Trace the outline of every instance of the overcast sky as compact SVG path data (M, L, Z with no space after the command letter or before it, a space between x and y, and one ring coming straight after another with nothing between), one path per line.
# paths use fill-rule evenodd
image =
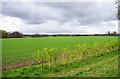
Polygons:
M25 34L38 33L75 33L86 34L105 33L108 31L118 31L118 25L116 15L117 10L114 2L70 2L72 3L68 2L32 2L3 2L2 5L2 14L0 14L0 29L5 30L9 32L15 31L19 31Z

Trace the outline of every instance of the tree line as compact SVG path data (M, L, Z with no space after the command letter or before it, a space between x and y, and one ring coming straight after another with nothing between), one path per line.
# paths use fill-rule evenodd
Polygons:
M7 32L4 30L0 30L0 38L20 38L33 37L46 37L51 36L55 37L60 36L118 36L119 34L115 31L111 32L109 31L105 34L88 34L84 35L78 34L57 34L53 35L43 34L38 34L26 35L21 33L17 31L11 32Z
M27 35L23 34L18 31L10 32L8 32L4 30L0 30L0 38L19 38L32 37L45 37L50 36L46 34L42 35L38 34Z

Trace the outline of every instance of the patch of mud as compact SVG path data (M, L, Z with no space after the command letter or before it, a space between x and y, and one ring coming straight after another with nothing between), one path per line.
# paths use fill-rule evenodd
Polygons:
M40 64L40 63L33 61L24 61L26 62L15 64L13 64L5 66L0 67L0 70L9 70L19 68L26 66L31 66L35 65Z

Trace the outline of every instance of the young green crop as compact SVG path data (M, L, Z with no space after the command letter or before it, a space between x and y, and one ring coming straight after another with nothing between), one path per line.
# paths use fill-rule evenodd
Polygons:
M114 43L116 40L116 45L118 44L117 41L118 43L118 38L117 36L77 36L79 37L72 36L68 36L70 37L64 36L66 37L57 37L53 38L55 37L38 38L18 38L12 39L14 38L6 39L1 39L3 44L2 47L2 53L3 51L2 55L3 61L2 65L5 66L9 66L10 64L14 65L19 63L26 62L26 61L29 62L34 60L33 56L33 52L37 51L39 48L39 50L43 50L45 48L59 48L57 49L61 51L57 51L61 53L62 53L62 48L66 48L70 49L71 52L72 50L72 55L73 55L75 51L74 50L74 45L76 44L80 44L81 48L84 43L90 46L91 47L93 46L94 42L95 42L102 46L102 47L107 43L109 43L109 40L106 39L109 37L111 41L111 43ZM117 49L116 47L115 49Z

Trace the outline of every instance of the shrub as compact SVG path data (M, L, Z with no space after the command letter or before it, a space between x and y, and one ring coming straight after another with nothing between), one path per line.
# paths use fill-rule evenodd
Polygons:
M45 65L43 65L46 61L47 54L42 51L38 50L39 51L35 52L35 59L39 62L37 63L41 63L41 70L43 70L43 66Z

